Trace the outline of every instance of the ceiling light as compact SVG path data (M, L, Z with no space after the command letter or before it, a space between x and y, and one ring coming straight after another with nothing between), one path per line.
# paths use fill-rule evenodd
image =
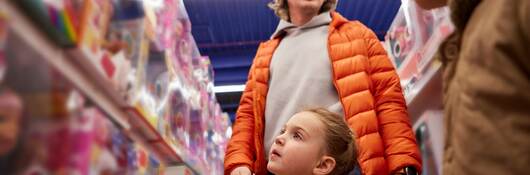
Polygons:
M246 85L228 85L224 86L215 86L214 88L214 92L217 93L235 92L240 92L244 90L245 86Z

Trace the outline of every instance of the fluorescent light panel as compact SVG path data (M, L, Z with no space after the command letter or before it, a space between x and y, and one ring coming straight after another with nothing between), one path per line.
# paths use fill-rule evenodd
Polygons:
M246 85L227 85L225 86L216 86L214 87L214 91L215 93L219 93L236 92L240 92L244 90L245 86Z

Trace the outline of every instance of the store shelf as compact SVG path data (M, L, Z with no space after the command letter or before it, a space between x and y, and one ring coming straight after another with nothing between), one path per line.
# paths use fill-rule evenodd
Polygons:
M442 105L442 71L441 64L435 57L438 50L437 47L425 47L420 54L422 59L417 63L418 71L422 71L419 74L420 76L417 82L413 84L411 88L405 96L405 99L407 103L409 114L411 118L412 123L415 123L417 119L421 116L423 111L430 109L440 109ZM440 33L436 33L427 41L426 46L439 46L445 36L441 36Z
M79 70L78 66L72 63L72 59L67 56L62 48L60 48L50 41L25 17L12 3L5 0L1 0L0 3L0 9L9 15L9 24L12 33L20 38L39 53L41 57L69 80L75 80L72 81L75 86L88 96L112 117L112 120L119 124L123 128L127 129L129 127L125 113L115 106L115 99L109 98L104 91L101 90L101 87L94 83L95 81Z
M0 10L8 14L9 21L10 33L23 40L23 42L36 51L40 57L70 82L104 111L108 114L107 116L126 132L130 138L141 145L165 164L172 166L182 166L189 169L196 174L203 174L203 173L189 166L177 153L162 137L152 125L133 107L128 106L126 102L119 96L119 93L110 86L111 82L102 75L97 69L94 63L90 62L92 56L78 49L69 49L61 48L52 42L12 3L14 1L0 0Z
M421 115L424 110L431 109L438 109L442 107L442 74L441 63L437 62L433 62L430 68L420 77L418 82L415 83L405 96L409 114L412 123L415 123Z
M435 56L438 51L438 47L443 41L454 29L449 18L444 18L441 22L437 24L439 27L427 41L415 56L409 56L403 64L409 64L413 58L416 58L415 62L413 66L417 71L419 73L413 73L415 76L419 75L418 79L406 93L405 97L412 123L415 123L425 110L433 110L442 109L442 70L440 61L436 60ZM404 66L400 68L406 67Z
M424 45L421 51L422 57L425 59L420 60L417 66L420 71L422 71L426 69L434 59L439 47L445 39L450 34L454 31L454 27L452 24L451 20L449 18L445 18L438 24L437 24L439 28L436 30Z
M92 80L92 83L96 86L100 88L99 91L109 98L112 102L118 106L126 106L125 102L114 89L109 85L113 84L106 78L100 72L95 65L94 63L89 60L94 60L93 58L94 56L80 49L74 48L72 49L67 49L66 54L69 58L72 63L83 73L83 75Z

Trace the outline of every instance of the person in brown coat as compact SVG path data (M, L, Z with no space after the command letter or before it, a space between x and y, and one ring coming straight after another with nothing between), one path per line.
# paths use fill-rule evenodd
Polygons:
M457 30L445 40L440 48L439 54L444 64L444 91L445 138L443 168L443 173L448 175L459 174L471 175L476 174L529 174L530 166L530 0L431 0L416 0L421 7L431 8L448 3L451 10L451 18Z

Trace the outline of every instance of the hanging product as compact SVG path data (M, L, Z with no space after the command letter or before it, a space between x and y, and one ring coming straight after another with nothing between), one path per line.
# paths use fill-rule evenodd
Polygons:
M385 47L394 65L401 80L401 83L404 88L405 95L407 95L423 77L425 73L437 64L433 58L440 44L454 29L449 19L449 10L447 7L431 10L424 10L417 6L416 2L412 0L403 0L400 8L385 38Z
M175 31L177 23L178 14L179 10L178 9L176 0L163 0L163 6L155 7L155 13L157 17L155 33L156 37L155 41L156 45L159 50L164 50L169 48L173 46L179 36L176 35L180 32Z
M180 76L176 76L173 80L169 86L170 87L168 99L169 111L168 117L170 117L169 123L170 121L171 132L175 137L175 141L178 147L186 149L190 146L190 139L189 132L191 127L190 116L191 108L189 102L190 94L183 84L183 80Z
M116 42L124 42L119 44L124 45L125 57L130 60L134 64L131 66L136 67L140 58L141 45L145 37L145 31L146 21L141 1L127 1L121 0L119 1L114 1L114 13L111 24L110 23L109 33L107 38L111 43Z
M82 8L72 9L74 7L83 7L74 2L66 3L62 0L58 1L28 0L26 1L16 1L18 4L39 27L46 33L49 38L57 44L62 46L71 47L75 45L77 37L76 29L74 29L74 24L72 24L72 20L75 21L79 21L81 16L75 13L70 12L80 12Z

